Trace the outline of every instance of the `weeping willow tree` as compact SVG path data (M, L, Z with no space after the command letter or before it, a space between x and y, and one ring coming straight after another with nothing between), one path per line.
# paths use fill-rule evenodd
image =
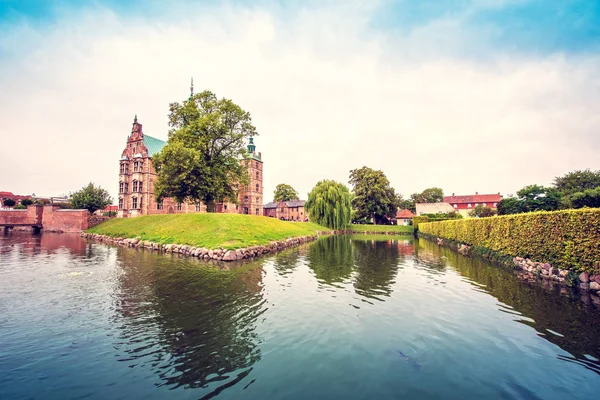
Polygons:
M351 219L351 202L352 198L349 189L343 184L330 180L322 180L315 186L309 194L305 206L309 216L310 221L334 229L342 229L346 227Z

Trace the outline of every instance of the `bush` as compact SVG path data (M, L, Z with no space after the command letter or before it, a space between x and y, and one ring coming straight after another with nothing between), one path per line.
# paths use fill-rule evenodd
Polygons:
M424 223L420 224L419 229L423 233L493 250L511 256L527 257L539 262L547 262L562 268L597 273L600 269L600 209L581 209L547 212L539 212L501 216L479 219L471 219Z
M27 209L27 207L26 206L21 204L18 204L13 207L15 209Z
M27 199L22 199L20 203L21 203L21 205L25 206L25 207L33 204L33 200L29 198L25 198Z
M15 200L7 198L9 199L3 199L3 205L7 207L11 207L15 206L16 203Z

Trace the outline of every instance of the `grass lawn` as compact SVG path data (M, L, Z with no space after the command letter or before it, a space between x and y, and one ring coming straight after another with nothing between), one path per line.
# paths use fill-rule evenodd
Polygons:
M174 243L214 249L221 247L225 249L234 249L266 244L273 241L283 240L287 238L312 235L319 231L325 231L329 229L313 223L289 222L267 217L233 214L226 214L206 213L204 214L179 214L144 216L133 218L114 218L88 230L86 232L116 237L131 238L138 238L164 244Z
M347 228L353 231L360 232L384 233L389 232L396 232L400 233L413 234L413 226L391 225L379 225L357 224L352 224Z

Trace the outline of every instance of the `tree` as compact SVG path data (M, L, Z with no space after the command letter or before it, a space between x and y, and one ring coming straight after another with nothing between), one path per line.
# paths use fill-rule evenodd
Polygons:
M33 204L33 200L29 198L24 198L26 199L22 199L20 203L24 206L26 207Z
M388 218L396 215L398 204L398 198L394 190L383 172L366 167L358 169L354 169L350 171L350 179L349 183L353 186L353 195L352 204L356 212L356 219L372 218L375 224L380 223Z
M478 218L489 217L495 215L495 211L489 207L479 204L478 203L473 210L469 211L469 216Z
M248 172L242 160L248 157L248 151L244 144L246 140L256 135L256 128L252 125L250 114L228 99L223 98L219 99L209 90L191 96L186 102L170 104L169 124L170 128L167 145L152 160L158 175L155 185L155 194L158 202L166 197L173 197L179 202L192 201L205 203L209 212L216 211L216 202L227 200L238 203L238 187L249 182Z
M515 197L506 197L501 200L497 205L497 209L498 215L502 215L515 214L524 212L524 205L522 201Z
M76 209L86 209L91 213L92 213L99 209L103 209L112 203L112 199L107 190L95 185L90 182L89 184L78 191L71 194L71 205Z
M560 177L556 177L554 181L554 186L563 196L572 195L578 192L583 192L589 189L594 189L600 186L600 171L592 171L589 169L584 170L578 170L570 172Z
M403 199L399 194L398 208L402 210L407 209L414 213L416 212L415 202L411 199Z
M575 193L570 196L570 201L573 208L592 207L590 208L600 207L600 187L594 189L590 189L580 192Z
M310 221L334 229L342 229L346 227L350 221L352 208L350 191L344 184L330 180L322 180L315 186L309 194L305 205Z
M16 203L15 200L8 198L3 200L3 205L7 207L11 207L15 206Z
M298 192L290 185L286 184L278 184L274 192L274 200L275 202L295 200L299 198Z
M561 196L557 189L553 188L548 188L535 184L526 186L517 192L517 196L523 203L523 211L527 212L543 210L550 211L559 209L561 202Z
M420 193L415 193L411 195L411 200L415 203L432 203L443 202L443 196L444 198L443 189L434 187L433 188L429 188Z

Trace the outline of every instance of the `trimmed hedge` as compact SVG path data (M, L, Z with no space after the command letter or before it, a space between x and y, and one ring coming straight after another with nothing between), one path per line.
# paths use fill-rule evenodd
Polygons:
M482 218L423 223L419 223L419 230L426 234L485 248L508 255L529 258L538 262L547 262L559 268L596 273L600 273L600 209L580 209L549 212L539 212Z

